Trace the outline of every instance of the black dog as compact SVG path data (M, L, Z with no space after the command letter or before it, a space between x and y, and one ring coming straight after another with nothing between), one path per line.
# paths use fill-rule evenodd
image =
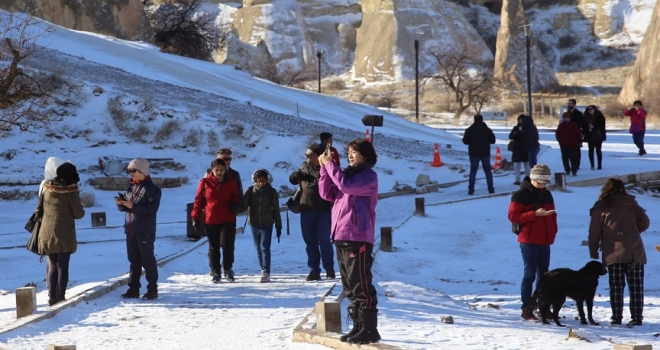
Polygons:
M598 284L598 278L606 273L601 262L595 261L590 261L583 268L578 271L567 268L558 268L545 273L541 278L539 282L538 287L532 296L528 308L529 313L534 311L538 304L541 315L543 324L549 324L547 317L550 311L550 304L553 308L553 315L556 325L563 327L559 320L558 314L566 299L568 297L576 301L581 322L581 324L587 324L583 307L583 302L586 301L589 323L592 325L599 325L594 320L592 316L593 302Z

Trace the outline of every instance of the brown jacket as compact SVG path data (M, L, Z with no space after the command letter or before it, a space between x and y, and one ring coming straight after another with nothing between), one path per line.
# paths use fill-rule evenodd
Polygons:
M608 197L608 201L598 200L591 210L591 220L589 228L589 247L591 259L598 259L599 255L598 250L602 247L602 260L604 265L610 265L614 263L631 262L646 263L647 259L640 233L650 228L650 221L644 210L636 201L634 196L622 194L615 194Z
M61 186L51 181L44 183L43 200L43 211L42 222L39 233L39 249L43 254L64 253L74 253L77 249L77 242L75 226L75 219L79 219L83 217L85 213L80 200L78 185ZM38 214L39 208L34 211Z

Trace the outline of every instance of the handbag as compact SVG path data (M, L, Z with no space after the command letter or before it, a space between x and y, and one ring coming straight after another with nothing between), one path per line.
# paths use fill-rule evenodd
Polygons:
M509 141L509 142L507 146L507 150L513 152L515 147L515 142L516 141L513 140Z
M40 218L35 214L37 213L33 213L29 219L27 221L24 227L27 232L32 233L33 230L35 226L40 220Z
M513 233L517 235L521 232L524 225L525 224L512 223L512 233ZM539 204L545 193L545 189L541 194L532 208L532 210L536 210Z
M298 214L300 213L300 200L302 196L302 188L299 186L295 193L287 200L286 205L289 211Z
M42 219L41 215L43 215L43 193L40 193L39 200L37 207L38 211L35 211L28 220L25 226L26 230L31 233L26 245L26 247L29 251L38 255L43 256L39 249L39 233Z

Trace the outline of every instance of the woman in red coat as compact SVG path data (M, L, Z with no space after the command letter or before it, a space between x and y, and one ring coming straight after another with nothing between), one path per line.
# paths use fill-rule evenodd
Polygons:
M215 159L211 164L211 172L205 177L201 179L196 194L191 214L193 226L197 231L196 225L202 209L204 209L204 220L209 246L208 256L213 282L218 283L221 279L221 269L224 265L225 277L230 283L235 281L233 269L236 228L236 212L239 208L241 203L236 180L228 174L226 163L221 159ZM222 246L224 255L222 265L220 263L221 254L219 250Z
M647 112L642 108L642 102L639 100L633 102L633 107L628 108L622 113L626 116L630 117L631 125L629 131L633 138L634 143L638 147L640 156L646 154L644 143L644 137L645 133Z

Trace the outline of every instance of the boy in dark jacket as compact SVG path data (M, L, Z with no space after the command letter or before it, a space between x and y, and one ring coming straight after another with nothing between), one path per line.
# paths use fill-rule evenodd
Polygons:
M282 232L282 222L279 207L278 192L271 186L272 176L264 169L259 169L252 174L253 185L248 188L244 194L243 205L248 211L248 219L254 239L254 243L262 273L261 282L266 283L270 282L271 264L271 244L273 224L275 224L278 243Z
M495 137L492 131L483 121L483 116L479 114L474 116L474 123L466 129L462 140L464 144L468 145L468 151L470 162L470 168L468 194L473 196L477 170L480 161L485 174L489 193L494 193L494 189L490 161L490 145L495 143Z
M154 245L156 234L156 220L161 198L161 189L154 184L149 175L149 164L147 160L142 158L136 158L131 161L127 168L131 177L131 182L124 197L114 199L120 211L126 212L124 230L125 228L128 257L130 264L129 278L128 282L129 288L127 292L122 294L123 298L139 298L140 280L143 267L147 282L147 292L143 297L150 300L158 298L157 285L158 275L156 259L154 253Z

